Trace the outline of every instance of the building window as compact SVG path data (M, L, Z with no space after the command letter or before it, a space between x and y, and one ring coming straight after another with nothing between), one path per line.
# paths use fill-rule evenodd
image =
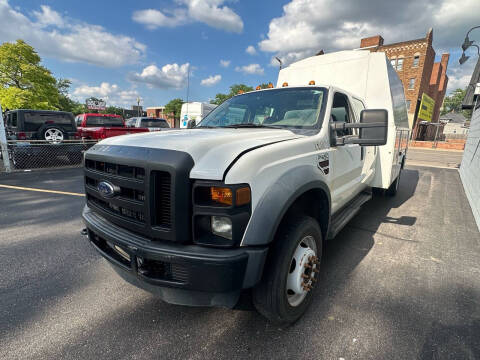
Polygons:
M393 68L396 69L396 59L391 59L390 61Z
M408 89L414 89L415 85L415 78L410 78L409 81Z
M409 112L410 111L411 101L412 100L407 100L406 103L407 112Z
M415 55L413 61L413 67L418 67L419 65L419 60L420 56L419 55Z
M403 64L404 58L398 58L397 63L397 71L399 71L403 70Z

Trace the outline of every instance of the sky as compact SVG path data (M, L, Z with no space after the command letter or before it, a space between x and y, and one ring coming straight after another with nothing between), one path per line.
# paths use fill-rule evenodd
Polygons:
M34 47L42 58L42 62L58 78L66 78L72 81L70 97L81 102L91 96L105 99L108 105L131 107L140 97L142 106L162 106L175 97L186 99L188 82L189 101L208 101L214 98L216 93L228 93L230 85L240 83L255 86L261 83L276 82L278 67L277 56L286 64L312 55L322 48L326 52L358 48L362 38L379 34L383 36L385 44L424 37L430 27L434 28L433 43L438 62L441 53L448 51L451 55L448 69L449 81L448 92L468 84L476 59L475 51L468 50L471 59L461 66L457 63L467 29L480 24L480 0L464 0L461 7L458 0L237 0L141 0L134 1L8 0L0 0L0 42L11 41L21 38ZM480 40L480 29L472 31L470 38Z

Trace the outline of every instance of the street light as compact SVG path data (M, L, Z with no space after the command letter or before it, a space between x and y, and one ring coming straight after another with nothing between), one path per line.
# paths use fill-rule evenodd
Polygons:
M462 50L462 55L459 60L460 65L464 64L469 58L464 52L471 47L476 47L478 56L477 63L473 72L469 85L467 86L466 93L463 99L462 104L462 109L472 109L474 105L475 101L475 90L480 80L480 47L473 43L476 41L469 39L469 33L475 29L480 28L480 25L471 28L467 33L464 40L463 44L461 46Z
M462 55L460 59L459 58L459 62L461 65L467 61L469 57L465 55L465 51L472 46L478 47L477 48L477 50L480 57L480 48L476 45L474 45L475 40L470 40L468 34L473 30L477 28L480 28L480 24L479 26L472 27L467 33L464 40L463 44L461 45L463 52L462 50Z

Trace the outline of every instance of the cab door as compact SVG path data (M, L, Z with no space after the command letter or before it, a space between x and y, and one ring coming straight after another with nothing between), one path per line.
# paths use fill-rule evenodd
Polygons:
M362 180L362 174L364 162L364 155L359 144L349 144L338 146L333 146L334 142L330 138L331 142L330 155L331 153L330 167L332 174L332 181L331 185L332 191L332 212L335 212L346 204L351 200L363 189ZM357 121L355 114L352 110L348 96L340 92L335 92L331 110L330 122L344 122L351 123ZM356 130L348 129L342 132L337 131L337 137L350 137L356 135Z

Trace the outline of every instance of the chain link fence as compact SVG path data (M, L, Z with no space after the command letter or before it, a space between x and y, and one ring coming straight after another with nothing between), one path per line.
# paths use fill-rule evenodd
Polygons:
M5 152L0 153L0 171L4 172L8 170L15 171L28 169L49 168L69 167L82 166L83 153L98 142L97 141L65 140L58 144L53 144L46 141L37 140L33 141L8 140L7 143L7 153L8 159L4 159Z

